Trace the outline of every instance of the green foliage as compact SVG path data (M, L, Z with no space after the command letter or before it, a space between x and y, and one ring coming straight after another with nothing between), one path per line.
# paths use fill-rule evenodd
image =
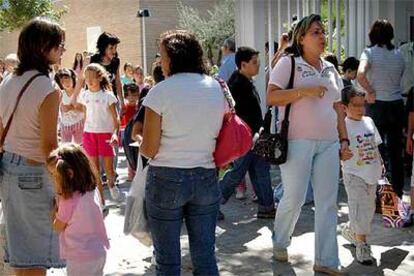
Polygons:
M214 6L212 10L208 10L205 16L201 16L198 10L190 6L184 4L180 1L177 6L178 14L178 26L179 28L188 30L194 33L201 42L204 49L211 64L213 64L213 51L218 50L226 38L234 36L235 30L234 0L223 0L225 1L220 1Z
M61 17L66 11L66 7L60 8L56 8L51 0L0 0L0 31L12 31L21 27L33 18L39 16L44 16L52 19L58 21Z

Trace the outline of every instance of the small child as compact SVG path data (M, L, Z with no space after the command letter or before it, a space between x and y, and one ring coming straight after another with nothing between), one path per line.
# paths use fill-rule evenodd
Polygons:
M111 86L108 75L104 67L96 63L91 63L85 69L85 81L89 90L83 90L79 97L79 104L83 105L86 110L86 116L83 137L83 146L88 156L92 161L99 172L100 166L99 157L103 158L103 163L108 182L110 194L113 200L118 201L122 200L123 196L115 184L115 171L113 166L115 153L113 147L118 144L119 116L116 107L118 101L114 94L111 90ZM102 181L98 181L98 186L102 199L104 198L103 193Z
M82 140L84 125L85 114L84 114L82 106L76 104L76 97L75 89L77 81L75 71L71 69L64 68L57 71L55 78L56 82L62 90L62 95L60 107L60 115L59 126L61 138L61 142L74 142L78 144L82 144Z
M342 78L344 86L344 87L348 86L352 86L352 82L350 81L355 80L355 79L357 75L357 71L359 66L359 60L354 57L349 57L343 62L342 67L342 71L343 73Z
M62 145L51 153L47 161L47 167L54 179L56 195L55 204L55 209L53 215L53 227L55 231L59 232L60 257L66 260L67 266L67 276L73 276L85 275L96 276L102 276L106 258L106 250L109 249L109 243L105 227L100 203L101 199L97 189L98 178L95 169L79 145L69 143Z
M128 62L126 62L123 67L124 73L125 74L121 76L121 83L123 86L127 84L134 83L134 78L133 76L134 72L134 68L132 64Z
M372 119L364 115L365 111L365 93L352 86L348 86L342 90L342 101L345 106L347 116L345 120L349 138L349 147L352 152L351 156L341 156L342 162L342 169L345 188L348 196L349 214L349 223L342 230L342 236L356 246L356 260L362 264L369 265L374 263L370 247L367 243L367 235L369 235L371 230L371 225L375 210L375 201L377 184L382 175L383 168L382 161L378 147L382 142L381 138Z
M129 83L131 84L124 85L123 89L124 91L124 97L126 100L124 105L122 108L121 126L120 135L121 140L120 138L121 143L119 144L123 145L124 133L125 128L129 122L138 110L139 88L135 83ZM135 174L134 170L128 165L128 181L132 181L133 178Z

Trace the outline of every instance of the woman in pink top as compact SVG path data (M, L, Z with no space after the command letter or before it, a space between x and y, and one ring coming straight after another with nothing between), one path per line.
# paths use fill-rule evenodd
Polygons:
M67 264L67 274L70 276L88 275L89 276L102 276L106 258L106 250L109 246L100 203L101 201L99 194L96 188L98 180L93 166L79 145L73 144L64 144L51 153L47 161L48 169L55 181L56 199L53 226L54 230L60 233L60 257L66 260Z
M288 161L280 166L282 179L285 189L276 214L273 239L273 245L274 257L279 261L288 261L287 250L306 195L308 183L312 182L315 202L315 260L314 271L332 274L338 273L339 260L336 234L337 216L337 202L339 167L339 160L338 149L342 151L344 155L350 154L344 119L344 112L339 104L342 81L334 66L321 58L325 48L325 31L319 15L313 14L302 19L296 26L293 33L293 41L289 51L295 57L294 80L293 89L287 89L291 70L291 58L287 56L282 57L271 72L267 95L267 104L279 106L280 122L283 118L285 105L292 104L290 116L289 135Z

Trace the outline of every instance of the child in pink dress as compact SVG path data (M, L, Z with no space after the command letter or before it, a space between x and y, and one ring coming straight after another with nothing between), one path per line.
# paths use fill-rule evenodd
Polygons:
M73 276L85 275L92 276L102 276L106 258L106 251L109 247L109 244L103 219L101 204L101 199L97 187L98 180L96 172L93 166L79 145L71 143L62 145L51 153L47 161L47 166L54 179L56 194L57 192L54 214L53 226L54 230L60 233L59 241L60 249L60 257L66 261L67 265L67 276Z

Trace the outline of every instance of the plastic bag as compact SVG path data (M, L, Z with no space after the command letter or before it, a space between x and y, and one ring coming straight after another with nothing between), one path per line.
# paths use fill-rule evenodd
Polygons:
M130 190L127 196L125 212L124 229L123 231L125 235L131 235L137 239L143 244L147 246L152 246L152 240L150 235L148 223L146 215L145 206L145 188L146 178L148 167L146 164L146 159L139 154L138 157L136 174L131 184Z

